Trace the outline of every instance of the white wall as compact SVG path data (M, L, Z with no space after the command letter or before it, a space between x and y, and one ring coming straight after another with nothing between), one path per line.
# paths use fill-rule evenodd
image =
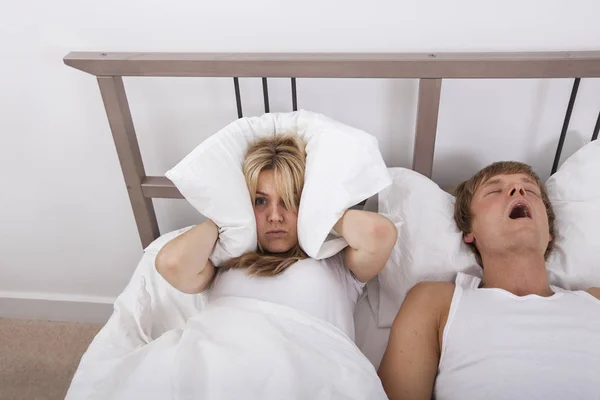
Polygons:
M62 57L72 50L117 51L356 51L463 51L600 50L600 3L594 0L483 1L477 0L346 1L342 2L307 0L293 2L265 0L176 1L107 0L95 3L70 0L36 1L4 3L0 17L0 133L0 164L2 191L0 198L0 302L7 297L66 299L110 302L123 289L140 257L141 247L95 79L62 64ZM454 183L491 161L510 158L531 163L543 177L548 177L572 81L455 81L444 81L434 176L441 185ZM138 78L125 80L148 174L163 174L198 143L236 117L231 79L158 79ZM384 156L390 166L411 166L416 92L416 81L298 80L299 107L318 111L377 135ZM590 135L600 106L600 81L588 80L582 82L569 134L567 153L581 145ZM201 220L182 200L157 200L155 204L163 233ZM241 82L246 115L261 113L260 79L249 79ZM271 80L272 111L290 110L288 80Z

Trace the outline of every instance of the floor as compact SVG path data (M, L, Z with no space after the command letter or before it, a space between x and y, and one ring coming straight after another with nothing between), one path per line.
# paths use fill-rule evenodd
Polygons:
M79 361L86 349L102 325L79 323L20 320L0 318L0 400L63 400Z

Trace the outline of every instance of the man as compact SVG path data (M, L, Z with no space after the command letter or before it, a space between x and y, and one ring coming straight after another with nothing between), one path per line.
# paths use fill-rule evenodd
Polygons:
M483 271L483 279L459 273L455 284L443 282L422 282L410 290L397 315L391 330L389 343L379 369L379 374L390 399L525 399L583 399L600 398L600 288L593 288L587 291L566 291L549 285L544 260L552 249L554 214L544 187L529 166L514 162L498 162L485 168L458 187L455 208L455 220L467 244L471 246Z

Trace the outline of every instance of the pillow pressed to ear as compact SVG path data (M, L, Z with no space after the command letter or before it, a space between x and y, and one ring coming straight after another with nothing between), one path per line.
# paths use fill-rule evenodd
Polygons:
M389 169L394 183L379 194L379 212L394 215L402 219L403 223L399 230L398 241L387 264L379 276L379 307L378 322L380 327L390 327L409 289L417 283L428 280L453 282L458 271L480 276L482 271L470 249L464 244L461 233L456 226L453 217L454 197L440 189L433 181L411 170L399 168ZM600 142L596 141L586 145L569 158L546 183L549 197L555 212L555 249L546 263L549 279L552 285L574 290L585 289L600 285L600 264L597 259L600 252L600 173Z
M391 183L385 164L379 151L377 139L370 134L335 121L320 114L302 110L292 113L274 113L236 120L203 142L166 174L189 202L202 214L213 221L219 228L219 238L210 260L217 266L230 259L255 250L257 245L256 223L250 197L243 173L242 166L246 151L255 140L264 137L282 134L297 133L306 143L306 160L305 181L300 203L298 218L298 235L300 245L309 256L317 259L326 258L340 251L347 243L341 238L326 242L331 229L346 209L377 193Z

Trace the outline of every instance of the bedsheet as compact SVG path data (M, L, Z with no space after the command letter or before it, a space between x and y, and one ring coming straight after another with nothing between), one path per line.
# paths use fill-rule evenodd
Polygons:
M183 328L170 330L154 340L143 333L151 322L151 311L144 286L145 282L141 278L135 300L137 315L129 315L127 308L117 308L109 321L96 337L83 357L67 394L66 400L83 399L242 399L387 399L373 366L350 339L333 325L312 316L287 307L256 300L230 297L211 302L199 313L188 320Z
M373 295L373 291L369 291L363 294L357 303L354 314L355 328L355 342L361 351L369 360L375 368L379 368L382 358L388 343L390 328L380 328L376 321L375 315L372 310L373 308L372 301L378 301L372 299Z

